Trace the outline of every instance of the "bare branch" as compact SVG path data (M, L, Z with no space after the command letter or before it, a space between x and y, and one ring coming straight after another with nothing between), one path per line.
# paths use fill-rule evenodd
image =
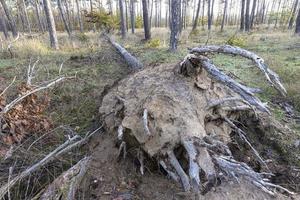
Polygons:
M0 97L13 85L16 79L16 75L13 79L13 81L1 92Z

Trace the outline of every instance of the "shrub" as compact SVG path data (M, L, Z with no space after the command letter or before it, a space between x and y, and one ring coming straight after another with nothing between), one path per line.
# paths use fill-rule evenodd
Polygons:
M246 40L244 38L236 36L234 36L230 38L226 43L226 44L234 46L243 47L247 46L246 45Z
M88 36L86 34L82 33L78 33L77 35L76 33L76 38L81 42L88 42L89 40Z
M160 47L161 43L159 39L153 39L149 40L146 44L146 47L152 48L156 48Z

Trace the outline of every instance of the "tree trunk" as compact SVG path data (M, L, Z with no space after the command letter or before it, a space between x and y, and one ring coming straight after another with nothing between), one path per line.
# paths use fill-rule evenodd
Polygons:
M44 28L41 18L40 14L39 5L37 0L35 0L34 4L35 8L36 15L40 31L43 32L45 31Z
M299 35L300 37L300 8L299 6L298 13L296 21L296 24L295 33Z
M142 0L143 13L143 17L144 27L145 40L147 40L151 39L150 26L149 21L148 8L148 4L147 0Z
M199 18L200 9L201 5L201 0L198 0L198 2L196 14L194 20L192 31L196 30Z
M283 1L279 0L278 9L277 10L275 22L274 28L278 27L277 26L279 15L280 8L281 6L281 2Z
M50 43L52 48L57 49L59 49L59 47L58 43L56 30L55 23L53 16L53 13L52 13L50 0L43 0L44 5L44 9L47 22L49 35L50 39Z
M208 15L207 13L208 21L208 30L211 30L211 23L212 25L211 18L211 0L208 0L207 3L208 3L208 7L207 11Z
M8 39L9 38L9 34L7 28L5 18L2 16L0 16L0 29L3 33L5 37L5 39ZM1 13L1 9L0 11Z
M224 6L223 17L221 25L221 30L223 33L225 22L227 10L228 0L224 0Z
M25 2L24 0L18 0L18 4L20 9L20 14L21 14L23 19L24 27L26 27L26 31L28 31L30 35L31 33L31 27L28 16L26 7Z
M205 26L204 19L205 5L205 0L203 0L202 7L202 28L204 31L204 24Z
M258 0L254 0L253 2L251 14L250 28L252 29L254 24L255 12L257 1Z
M240 30L243 31L245 30L245 1L247 0L242 0L241 3L241 17Z
M250 0L246 0L246 5L245 20L245 29L247 32L250 31Z
M297 8L299 1L300 0L295 0L292 11L291 15L289 20L288 29L292 29L295 18Z
M13 18L13 17L5 1L6 0L0 0L1 3L4 10L6 16L8 20L9 25L11 29L13 36L13 37L17 37L18 36L18 32L15 21Z
M67 21L66 17L64 13L64 9L63 11L61 0L57 0L58 7L63 21L64 26L67 32L69 37L71 37L71 33L68 22Z
M83 24L81 15L80 8L78 0L76 0L77 13L78 17L79 25L81 34L82 32L83 34L84 29L83 31Z
M214 6L215 0L212 0L211 3L211 7L210 5L211 9L211 13L210 17L211 25L213 24L214 10Z
M135 32L135 4L134 0L130 0L130 15L131 29L132 34L136 33Z
M126 37L126 21L125 21L126 19L124 7L124 0L119 0L120 17L121 22L120 27L121 25L120 29L121 27L121 33L122 39L125 39Z
M171 22L170 27L171 25L170 43L169 49L172 51L176 51L177 49L178 42L179 38L180 25L181 7L180 0L171 0Z

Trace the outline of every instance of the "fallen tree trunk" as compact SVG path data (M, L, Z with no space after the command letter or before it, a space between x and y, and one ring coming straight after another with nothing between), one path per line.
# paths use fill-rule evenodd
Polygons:
M220 46L214 45L210 45L206 46L203 46L192 48L189 53L198 53L202 54L207 53L221 53L234 55L238 55L249 59L253 61L258 68L263 72L267 79L267 80L281 95L286 96L287 93L286 90L280 81L280 80L279 76L266 65L263 59L254 53L238 47L234 47L229 45Z
M134 70L138 70L142 68L143 66L143 65L137 58L133 56L124 48L119 44L115 42L112 38L107 35L104 36L107 38L107 39L112 45L121 55L124 59L128 65L128 66Z

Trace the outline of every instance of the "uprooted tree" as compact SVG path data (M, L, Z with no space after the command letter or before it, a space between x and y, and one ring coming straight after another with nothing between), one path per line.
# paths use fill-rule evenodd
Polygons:
M263 59L253 53L237 47L228 46L204 46L191 49L189 54L177 65L169 64L153 67L145 67L132 55L120 45L108 37L109 41L123 57L135 73L120 81L112 88L106 92L99 110L105 130L118 140L119 148L119 154L126 158L126 149L136 149L137 154L133 155L138 159L140 172L144 175L144 169L159 165L167 175L175 181L181 183L184 190L205 193L216 184L217 180L222 180L226 177L236 180L241 179L248 181L270 195L274 195L276 190L289 194L294 194L282 186L272 183L270 179L273 175L267 163L248 139L249 135L255 133L247 131L265 132L269 130L271 125L266 122L271 119L269 108L254 95L261 89L251 88L236 81L217 68L209 59L207 53L223 53L241 56L252 60L263 73L270 84L282 95L286 95L286 91L277 74L268 68ZM36 197L43 199L76 199L76 192L80 187L80 183L90 165L90 157L85 157L72 167L59 176ZM0 198L4 198L10 188L53 161L57 157L63 156L75 148L83 146L97 131L102 130L102 126L83 138L77 135L70 138L43 158L0 187ZM7 105L1 98L1 116L15 110L15 106L27 99L37 97L31 95L45 89L68 77L61 77L44 86L34 89L26 89L25 93ZM261 170L257 172L248 164L236 158L236 153L229 146L236 142L240 143L248 148L251 155L248 163L254 162L259 163ZM29 67L27 85L30 85L33 76L32 71L35 67ZM6 92L6 88L0 95Z
M253 60L257 67L263 72L267 79L282 95L287 94L279 79L278 75L269 69L262 58L253 53L237 47L227 46L202 46L204 47L193 48L179 65L164 65L156 67L147 67L138 71L122 81L104 97L100 111L108 131L116 136L120 141L120 151L125 151L127 146L139 149L137 156L140 163L140 170L143 175L145 159L156 160L171 178L181 183L185 191L206 191L212 186L221 174L237 179L243 177L269 194L274 194L274 187L282 192L293 193L282 187L271 183L268 178L271 174L266 163L247 138L247 134L240 125L243 120L255 119L256 123L251 125L263 132L267 125L262 122L270 116L269 108L254 95L259 89L249 87L237 82L218 69L205 54L214 52L238 55ZM243 143L249 147L255 160L259 162L266 173L258 173L246 164L235 160L229 146L233 139L233 135L239 137ZM126 50L115 45L114 41L110 40L124 58L131 63L133 58ZM205 178L200 180L200 171L205 172Z

